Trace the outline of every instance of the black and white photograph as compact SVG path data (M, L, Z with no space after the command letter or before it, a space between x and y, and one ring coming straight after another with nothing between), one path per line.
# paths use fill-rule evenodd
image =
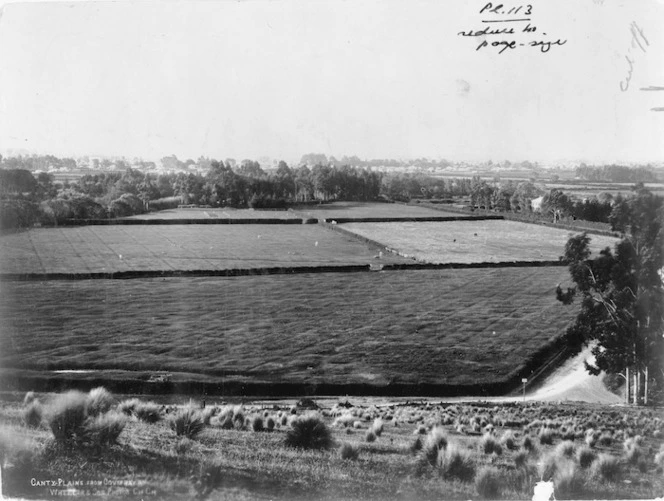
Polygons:
M533 0L529 2L473 0L324 0L0 1L0 500L364 501L662 499L664 495L664 5L661 0Z

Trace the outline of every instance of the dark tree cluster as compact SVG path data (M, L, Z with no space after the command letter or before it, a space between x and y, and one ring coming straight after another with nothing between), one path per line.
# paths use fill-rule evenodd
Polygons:
M564 258L569 262L569 269L574 286L565 290L558 286L557 298L566 305L576 300L580 301L580 311L575 322L568 330L567 335L573 345L591 344L595 363L586 366L593 375L603 371L622 374L627 384L627 399L631 394L634 403L645 402L654 397L661 401L664 381L664 289L662 273L664 266L664 200L643 189L614 205L610 218L613 230L623 235L613 250L607 247L596 256L592 257L588 246L590 239L585 233L571 238L566 245Z

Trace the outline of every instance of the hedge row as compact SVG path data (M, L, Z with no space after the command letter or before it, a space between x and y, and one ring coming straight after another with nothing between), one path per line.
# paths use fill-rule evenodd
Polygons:
M293 218L289 219L283 218L245 218L207 219L185 218L179 218L177 219L70 219L60 224L60 226L108 225L178 225L201 224L275 224L273 225L288 224L294 225L301 224L317 224L319 220L311 218Z

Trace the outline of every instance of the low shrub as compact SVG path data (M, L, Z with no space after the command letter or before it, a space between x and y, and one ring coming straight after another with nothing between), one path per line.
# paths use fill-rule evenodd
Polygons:
M153 402L138 402L133 409L133 414L140 420L149 423L155 423L161 420L161 407L157 404Z
M477 472L474 483L476 491L481 498L495 499L500 497L502 488L501 479L504 475L501 471L494 467L484 466Z
M240 409L236 409L233 413L233 427L238 430L244 430L246 427L246 421L245 416L242 410Z
M480 445L481 450L486 454L490 454L494 453L497 455L502 455L502 447L500 443L490 434L485 434L482 438Z
M90 416L97 416L108 412L116 403L112 394L103 387L98 387L91 390L88 394L87 399L87 411Z
M618 478L621 472L621 467L617 458L609 454L600 454L591 465L591 472L594 477L605 480L614 481Z
M371 428L369 431L368 429L365 435L365 441L369 443L371 443L375 441L377 437L375 433Z
M50 428L56 441L63 443L71 443L84 438L85 434L84 426L87 416L87 409L88 399L87 395L79 391L72 390L66 393L57 395L49 406L47 421Z
M178 436L183 436L190 439L194 438L201 433L205 426L202 418L197 410L189 406L180 410L173 416L169 418L169 424L171 428L176 434Z
M409 449L411 453L415 454L422 450L422 445L423 447L421 436L417 436L413 442L410 446Z
M300 417L293 420L291 427L286 433L285 446L306 449L329 449L332 444L332 434L321 417L316 414L312 413Z
M274 418L270 416L270 417L267 418L266 423L266 429L268 432L272 432L275 428L276 424Z
M475 475L476 466L471 454L467 451L460 448L453 444L444 449L440 449L437 464L441 474L446 479L457 479L463 482L468 482L472 481Z
M23 419L25 423L28 427L35 428L39 427L41 424L43 416L43 410L41 404L38 399L33 399L23 411Z
M359 456L359 449L348 443L345 443L340 446L339 453L341 460L356 460Z

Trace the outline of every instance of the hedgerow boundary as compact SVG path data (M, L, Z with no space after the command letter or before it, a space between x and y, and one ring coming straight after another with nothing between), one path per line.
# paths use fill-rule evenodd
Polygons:
M508 262L450 263L421 263L349 265L329 266L311 266L248 268L213 270L136 270L115 272L65 273L0 273L0 281L12 281L91 280L125 280L132 279L198 277L229 277L287 274L326 273L346 273L411 270L477 269L496 268L549 267L554 266L558 267L567 265L566 261L514 261Z

